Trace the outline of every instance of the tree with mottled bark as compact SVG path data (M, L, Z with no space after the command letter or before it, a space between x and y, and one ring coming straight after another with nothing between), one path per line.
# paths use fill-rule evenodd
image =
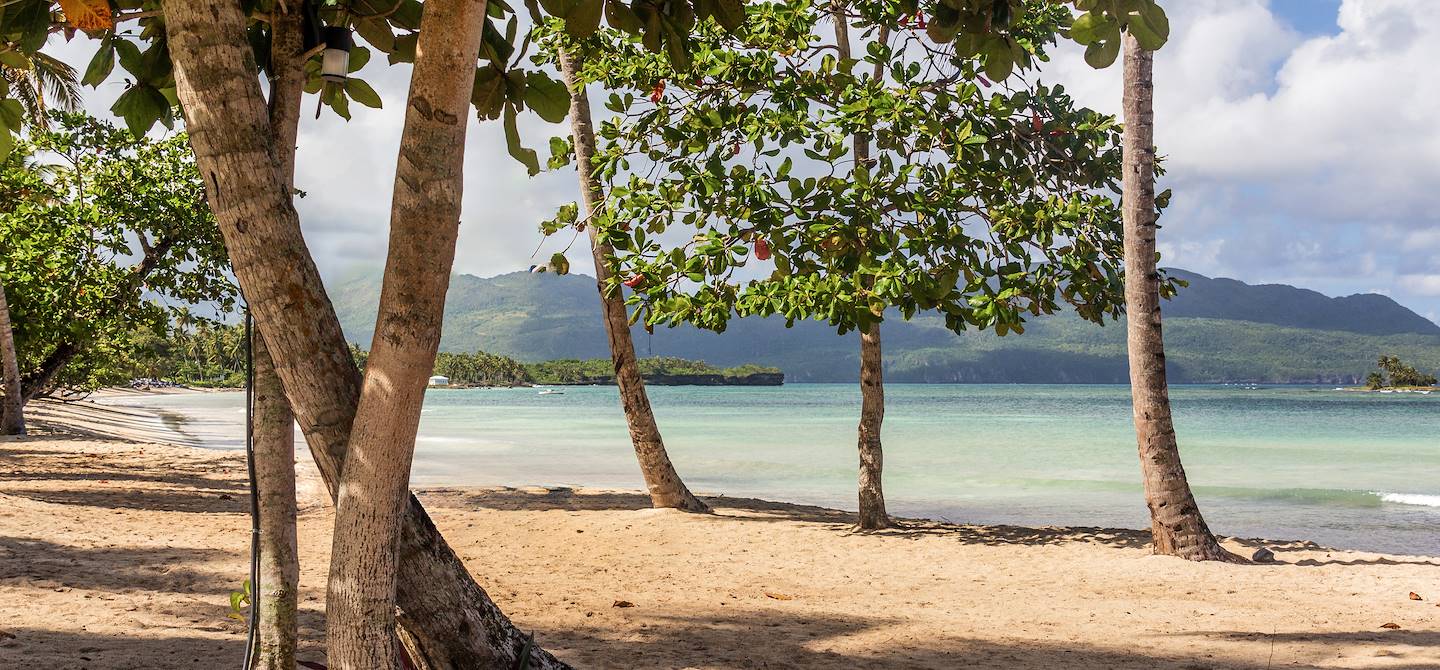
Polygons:
M464 150L475 58L480 46L486 0L428 0L423 16L397 162L390 226L390 240L376 325L337 499L331 567L326 600L328 661L336 670L367 670L398 667L395 609L397 560L396 541L405 509L412 457L423 400L441 336L444 306L458 233L463 181Z
M690 492L676 471L668 455L649 400L644 381L638 367L623 296L611 280L607 260L615 251L599 239L598 229L592 225L588 230L601 306L617 387L633 444L653 507L674 508L694 512L710 512L709 507ZM604 205L603 186L594 174L592 164L596 143L590 106L585 83L579 76L580 66L572 52L562 52L558 56L560 67L571 96L570 117L578 178L587 219L593 218Z
M4 394L0 408L0 435L25 435L26 427L23 413L24 407L21 391L21 383L10 315L3 277L0 277L0 389Z
M1123 199L1126 324L1133 415L1143 479L1145 499L1150 512L1154 552L1198 561L1213 560L1236 562L1244 560L1221 547L1201 515L1182 466L1169 400L1160 310L1160 278L1157 267L1156 239L1155 152L1153 140L1153 54L1129 33L1123 39L1123 153Z
M261 670L294 670L298 640L299 557L298 553L294 418L263 336L255 335L251 343L254 362L254 460L260 519L259 587L257 591L259 614L258 647L255 667ZM271 16L270 32L268 112L280 179L293 193L296 145L305 77L306 52L303 34L303 20L298 7L276 6Z

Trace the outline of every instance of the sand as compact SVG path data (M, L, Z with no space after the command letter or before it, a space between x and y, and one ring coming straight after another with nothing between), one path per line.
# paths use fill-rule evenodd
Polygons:
M1440 559L1332 551L1303 543L1271 544L1281 564L1248 566L1198 564L1148 554L1146 533L1127 530L963 526L919 521L882 533L856 534L844 512L760 500L710 497L715 516L653 511L636 491L487 488L420 491L437 524L481 583L520 626L577 668L1177 668L1440 668ZM228 595L246 576L248 524L242 455L144 441L155 424L142 411L78 405L40 408L30 414L52 429L26 438L0 438L0 667L95 670L236 667L242 652L243 626L228 617ZM302 659L323 661L323 590L332 514L309 464L302 461ZM1227 541L1228 547L1248 553L1261 543Z

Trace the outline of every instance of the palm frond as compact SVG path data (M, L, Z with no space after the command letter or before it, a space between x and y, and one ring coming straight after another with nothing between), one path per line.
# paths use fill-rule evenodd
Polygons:
M68 112L78 111L82 103L78 73L73 67L47 54L37 53L32 56L33 70L32 78L38 83L40 88L48 94L50 106Z

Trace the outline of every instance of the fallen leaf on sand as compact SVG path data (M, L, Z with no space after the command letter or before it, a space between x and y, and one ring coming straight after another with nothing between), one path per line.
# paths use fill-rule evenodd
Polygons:
M612 607L621 608L630 608L635 607L635 604L632 602L624 600L615 600L612 605Z
M1424 599L1420 595L1414 592L1410 592L1408 596L1410 600L1417 601L1421 601Z
M1389 623L1381 624L1380 628L1393 630L1402 628L1399 624L1392 622L1387 622Z
M764 595L769 598L777 600L794 600L793 596L788 595L774 592L764 592Z

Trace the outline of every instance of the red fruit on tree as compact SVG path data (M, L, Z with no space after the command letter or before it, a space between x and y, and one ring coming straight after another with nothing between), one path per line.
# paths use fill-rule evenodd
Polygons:
M977 79L983 86L987 88L992 85L988 79L983 76L978 76Z
M1038 132L1042 131L1043 127L1043 122L1040 116L1036 113L1032 113L1031 121L1033 130Z
M922 13L917 13L917 28L922 30L928 28L928 23L926 19Z
M652 89L651 96L650 96L653 103L658 103L663 97L666 85L665 80L658 81Z
M763 238L756 238L754 242L754 248L755 256L757 259L762 261L767 260L771 257L771 250L767 241Z
M644 276L640 274L636 274L627 279L622 282L627 287L633 288L644 282Z

